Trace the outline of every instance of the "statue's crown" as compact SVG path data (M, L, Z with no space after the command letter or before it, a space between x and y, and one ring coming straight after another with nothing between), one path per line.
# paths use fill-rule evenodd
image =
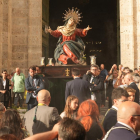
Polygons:
M81 14L80 12L79 14L79 9L75 8L69 9L68 7L68 11L64 10L66 11L65 15L63 12L64 16L63 19L64 17L64 21L68 20L69 18L73 17L74 20L78 25L81 20L82 22L81 17L82 19Z

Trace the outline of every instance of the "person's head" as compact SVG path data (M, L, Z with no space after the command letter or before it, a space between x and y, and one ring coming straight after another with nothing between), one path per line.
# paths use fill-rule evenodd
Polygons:
M71 118L73 115L73 113L76 113L75 115L77 115L77 112L79 105L79 101L77 97L73 95L71 95L67 97L66 104L64 109L64 113L65 112L67 117Z
M77 68L73 68L75 69L72 69L72 76L75 77L80 77L81 76L80 71L81 70Z
M115 70L113 72L113 78L117 78L118 76L118 72L119 71Z
M122 103L123 102L127 101L129 96L127 92L127 91L122 88L115 88L114 90L113 88L112 95L112 104L118 108Z
M0 128L0 136L8 134L13 134L13 132L11 128L7 126L3 126L5 127Z
M11 134L7 134L0 136L0 140L19 140L15 135Z
M35 66L31 66L29 69L29 74L32 78L35 74L36 72L36 67Z
M67 118L66 117L64 118L60 121L60 123L58 131L58 140L85 140L85 137L86 133L84 128L82 124L78 121L73 119Z
M127 87L125 90L127 91L129 95L128 100L129 101L134 101L135 100L135 96L136 90L130 87Z
M128 101L123 103L119 106L117 114L117 119L118 121L126 124L133 128L136 133L138 132L139 129L140 131L140 105L134 102Z
M99 75L98 74L99 67L98 66L98 65L92 64L94 65L91 65L90 69L92 74L95 76Z
M7 70L3 70L2 72L2 76L5 80L7 76Z
M21 119L17 111L15 110L9 109L7 110L6 110L1 119L1 127L0 125L1 128L5 126L7 126L11 128L12 128L13 134L19 138L23 138L22 123Z
M86 131L89 131L93 122L93 121L97 121L97 120L99 117L99 112L97 104L93 100L89 99L90 100L87 100L81 103L78 110L78 119L80 120L84 127Z
M42 91L41 89L38 93L38 96L37 97L38 103L43 103L47 105L49 105L51 100L51 96L49 91L44 89Z
M41 72L40 68L37 66L36 67L36 74L40 74Z
M101 70L104 70L104 64L101 64L100 67Z
M126 76L125 74L124 80L127 85L128 85L133 82L133 78L132 74L127 74Z
M16 74L19 75L20 74L20 70L18 66L16 69Z
M136 68L134 68L134 73L138 73L138 69Z
M13 77L14 73L13 71L10 75L11 79Z
M132 73L133 80L135 83L139 83L140 79L139 75L138 77L135 73Z
M123 70L123 72L127 74L131 72L130 71L129 67L124 67Z

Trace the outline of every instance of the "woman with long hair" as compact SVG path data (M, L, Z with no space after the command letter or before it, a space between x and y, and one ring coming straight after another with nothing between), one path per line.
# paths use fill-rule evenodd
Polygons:
M87 133L86 135L86 139L89 140L94 140L101 139L103 136L104 131L102 127L99 122L99 112L98 107L94 100L87 100L83 102L82 102L79 107L78 111L78 115L77 119L82 123Z
M18 140L23 140L21 139L25 138L24 129L23 131L22 121L17 111L15 110L9 109L7 110L6 110L2 117L0 127L1 128L5 126L7 126L11 128L14 135L20 139Z
M64 113L63 111L60 116L62 117L60 118L62 118L66 117L75 119L77 116L77 112L79 105L79 101L77 97L73 95L72 95L68 96L68 97L66 101L66 104L64 109Z

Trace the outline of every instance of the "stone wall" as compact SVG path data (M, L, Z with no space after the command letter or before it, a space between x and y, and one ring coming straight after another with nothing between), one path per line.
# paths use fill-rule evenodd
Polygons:
M39 65L40 63L40 58L42 55L42 0L0 0L0 71L3 69L7 69L9 73L10 73L15 70L16 67L20 67L24 74L26 75L28 74L27 70L29 66L34 65Z
M132 69L136 67L140 66L140 1L138 0L120 0L120 38L121 56L121 62L124 66L128 66Z

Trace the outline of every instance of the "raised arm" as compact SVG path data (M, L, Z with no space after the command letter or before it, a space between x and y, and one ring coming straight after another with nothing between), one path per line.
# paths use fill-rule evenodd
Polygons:
M48 32L53 36L57 38L59 38L62 34L60 31L56 30L52 31L54 30L51 30L50 26L49 28L45 28L45 32L48 33Z
M91 29L93 29L89 27L89 24L87 28L83 29L76 29L76 35L81 37L85 37L87 35L87 31Z

